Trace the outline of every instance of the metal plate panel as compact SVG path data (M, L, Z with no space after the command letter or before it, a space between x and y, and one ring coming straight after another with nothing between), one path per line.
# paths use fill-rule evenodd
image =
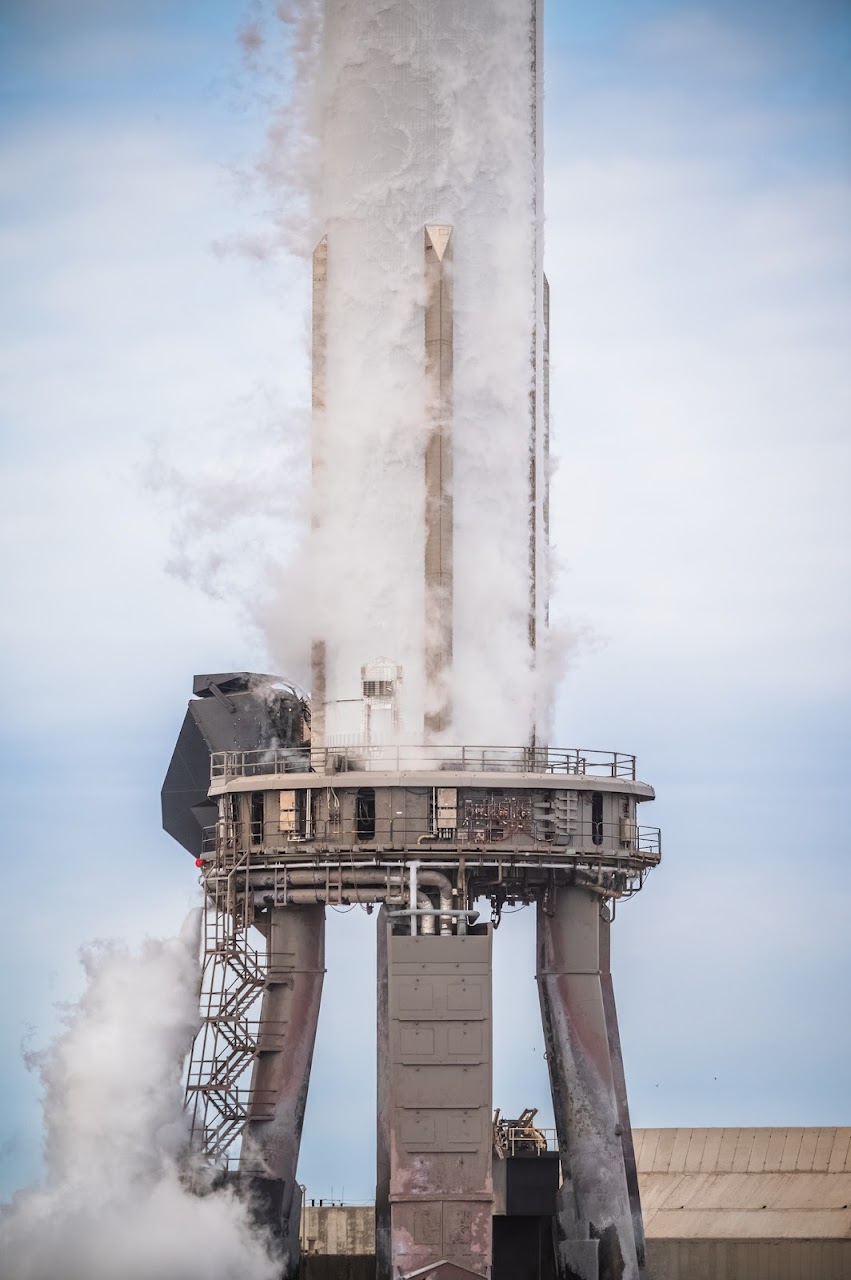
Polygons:
M460 937L392 935L387 936L387 1026L383 1033L388 1055L380 1086L387 1094L389 1121L391 1250L394 1263L403 1272L445 1258L481 1273L490 1262L491 1174L491 1003L490 980L491 930Z

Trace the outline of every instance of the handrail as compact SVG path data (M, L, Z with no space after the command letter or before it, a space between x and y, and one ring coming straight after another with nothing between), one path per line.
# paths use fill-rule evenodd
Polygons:
M506 1154L514 1156L519 1153L537 1156L558 1151L558 1144L557 1133L555 1127L532 1128L520 1126L512 1126L505 1129Z
M388 771L393 772L439 771L471 773L508 773L588 776L636 780L636 760L633 754L592 749L470 745L458 746L438 744L350 745L336 747L278 747L236 751L220 751L211 753L211 781L267 775L311 772L332 776L348 772Z

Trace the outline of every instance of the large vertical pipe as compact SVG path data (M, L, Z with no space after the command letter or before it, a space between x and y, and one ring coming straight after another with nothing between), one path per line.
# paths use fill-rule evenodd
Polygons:
M423 719L427 737L447 730L451 714L448 686L452 657L453 621L453 558L452 437L453 315L450 260L452 228L444 224L426 225L424 235L426 298L424 319L427 431L425 459L425 647L426 701Z
M611 920L608 908L604 908L600 920L600 943L601 981L608 1038L617 1105L625 1172L629 1196L639 1272L642 1277L646 1276L646 1247L636 1161L629 1109L610 961L611 935Z
M278 1219L284 1260L284 1278L297 1275L300 1207L296 1172L324 975L325 908L321 906L272 908L268 930L268 969L262 1005L256 1058L251 1083L248 1121L244 1135L241 1162L242 1170L267 1185L264 1189Z
M556 888L554 895L537 904L538 984L551 1086L564 1178L558 1210L558 1271L562 1280L638 1280L639 1269L621 1137L621 1128L601 977L599 896L580 886Z

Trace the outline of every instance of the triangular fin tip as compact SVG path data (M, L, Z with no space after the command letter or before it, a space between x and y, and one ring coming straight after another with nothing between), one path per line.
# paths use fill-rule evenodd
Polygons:
M453 229L452 225L446 224L426 224L425 231L427 246L433 249L439 261L443 260L452 235Z

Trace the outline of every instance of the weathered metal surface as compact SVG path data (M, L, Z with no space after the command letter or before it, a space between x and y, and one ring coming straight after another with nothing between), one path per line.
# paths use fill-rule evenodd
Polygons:
M284 1276L294 1275L298 1264L299 1216L296 1172L324 975L325 910L323 906L272 908L268 932L268 962L246 1130L243 1141L241 1164L246 1170L282 1183L281 1234L285 1263Z
M611 970L611 919L609 907L603 907L600 917L600 951L601 985L615 1092L625 1173L629 1197L639 1273L642 1277L646 1275L646 1245L637 1167L631 1123Z
M484 1277L491 1263L492 1178L491 1173L491 926L481 933L450 937L401 936L385 930L385 945L379 953L378 1164L378 1224L386 1233L378 1242L378 1277L403 1275L446 1260Z
M538 957L537 975L548 1064L564 1179L558 1203L558 1250L561 1275L567 1280L638 1280L639 1270L624 1156L600 972L600 897L584 888L560 886L549 899L539 901L537 911Z
M837 1127L804 1127L636 1129L634 1134L638 1168L642 1177L651 1173L708 1173L819 1172L835 1174L851 1173L851 1126Z
M337 866L355 859L373 862L383 854L435 858L455 865L470 852L510 858L516 867L550 865L554 870L579 868L591 876L600 870L613 877L611 893L636 892L662 855L659 829L636 825L639 784L622 782L610 793L595 783L574 787L552 787L552 775L528 775L514 780L437 773L433 776L369 774L331 778L280 775L281 789L262 785L234 788L219 797L218 821L206 830L202 855L207 863L217 858L226 870L230 854L250 853L254 864L297 864ZM363 819L364 795L369 797L369 822ZM495 882L508 891L500 875Z
M720 1238L753 1238L766 1239L851 1238L851 1127L828 1129L685 1129L636 1131L636 1148L648 1236L683 1239Z
M196 857L201 853L203 828L216 819L216 805L208 798L211 753L220 750L255 750L260 754L273 743L282 745L283 749L300 750L304 741L306 703L294 688L275 676L248 672L231 672L194 676L193 692L162 787L161 798L163 828Z

